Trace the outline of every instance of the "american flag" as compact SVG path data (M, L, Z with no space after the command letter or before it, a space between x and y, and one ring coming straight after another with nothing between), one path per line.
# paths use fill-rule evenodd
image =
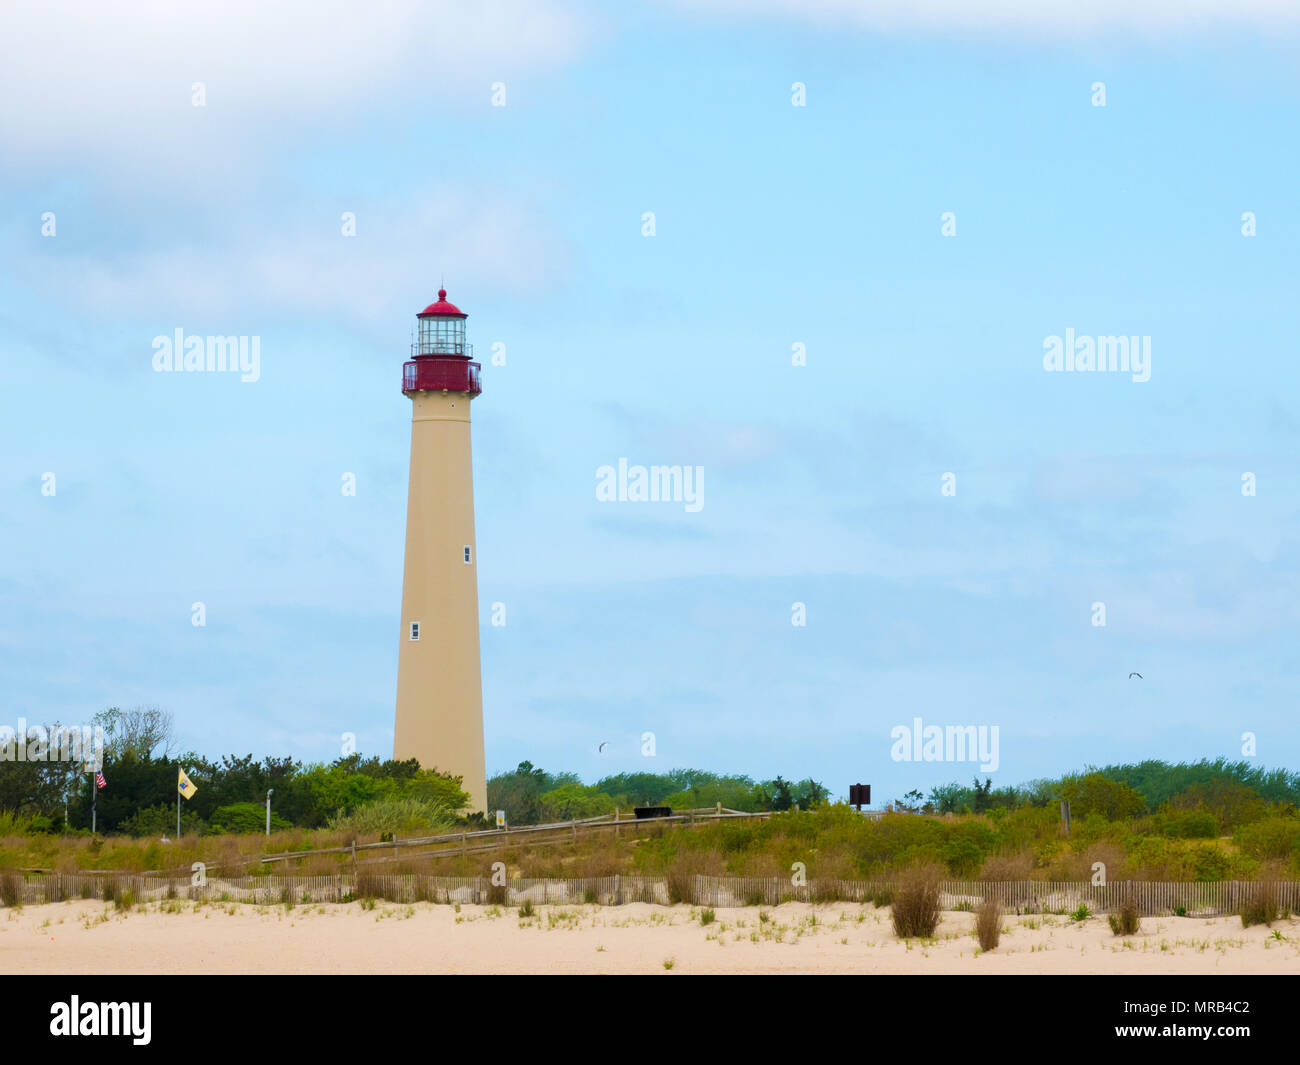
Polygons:
M103 789L107 787L107 782L102 771L98 771L95 780L97 789Z

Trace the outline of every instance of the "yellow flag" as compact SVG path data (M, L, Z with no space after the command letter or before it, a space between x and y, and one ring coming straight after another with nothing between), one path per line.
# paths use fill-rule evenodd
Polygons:
M178 787L178 791L180 795L187 799L192 798L197 791L197 787L192 783L186 774L183 769L179 769Z

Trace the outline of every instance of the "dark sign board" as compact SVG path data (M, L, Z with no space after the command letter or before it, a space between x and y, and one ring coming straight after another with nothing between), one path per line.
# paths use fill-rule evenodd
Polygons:
M870 796L871 790L871 785L854 784L849 787L849 803L859 809L864 805L869 805L871 800Z

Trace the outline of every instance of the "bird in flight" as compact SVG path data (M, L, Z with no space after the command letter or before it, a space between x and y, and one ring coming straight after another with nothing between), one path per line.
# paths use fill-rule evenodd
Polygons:
M1129 680L1136 676L1140 679L1144 679L1140 673L1135 672L1131 672L1128 676Z
M608 745L608 740L600 744L598 748L598 753L603 752L604 747Z

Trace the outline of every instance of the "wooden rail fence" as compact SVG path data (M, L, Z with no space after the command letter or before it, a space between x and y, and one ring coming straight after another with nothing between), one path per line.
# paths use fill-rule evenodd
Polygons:
M730 820L761 820L772 816L771 812L746 812L727 809L719 804L715 807L683 811L668 817L637 819L625 811L589 818L512 828L457 832L332 848L284 852L262 856L261 864L283 863L321 855L351 855L358 864L380 864L403 860L402 851L419 848L419 852L408 856L420 858L437 858L485 852L520 844L539 846L570 842L585 836L612 831L616 836L626 833L635 835L659 826L694 826ZM366 859L357 856L375 852L377 857Z

